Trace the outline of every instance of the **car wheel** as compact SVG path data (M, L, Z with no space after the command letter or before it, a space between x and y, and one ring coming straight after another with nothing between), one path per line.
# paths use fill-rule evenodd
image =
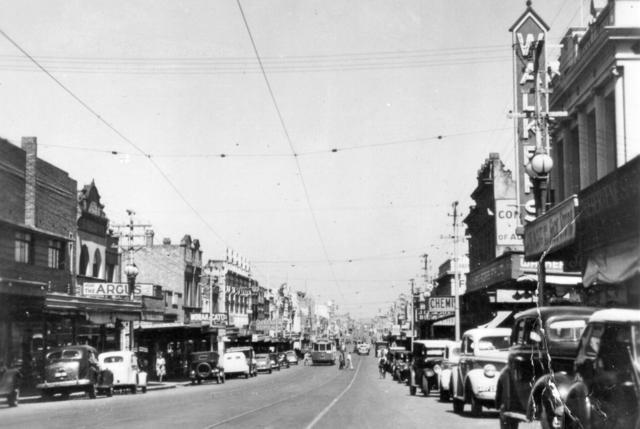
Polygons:
M61 399L66 400L68 400L70 396L70 392L66 391L62 392L61 393ZM95 390L94 391L95 393Z
M273 373L272 372L271 368L270 370L269 368L269 374Z
M130 389L131 394L136 394L137 392L137 386L133 385L135 386L131 386Z
M197 384L199 384L199 386L202 382L202 379L198 378L197 380Z
M445 391L442 386L440 386L439 393L439 400L442 402L448 402L449 398L449 393L446 389Z
M93 384L91 384L88 389L87 392L88 395L90 399L95 399L97 395L96 392L96 386ZM65 395L67 399L69 395L69 393L68 392L64 392L66 393L62 395Z
M147 390L147 386L142 386L141 389L142 393L145 394L146 394Z
M41 393L41 398L46 401L51 399L53 396L53 392L49 390L43 390Z
M249 379L250 375L248 372L244 374L245 378L245 379Z
M482 405L481 403L474 394L471 394L471 415L474 417L479 417L482 413Z
M454 413L458 414L462 414L464 410L464 401L454 398L453 401L453 409Z
M410 389L410 394L411 396L415 396L416 394L417 389L416 386L410 386L409 391Z
M9 406L12 407L16 407L18 406L19 398L19 389L16 388L8 395L7 400Z
M112 386L111 386L106 389L106 395L107 397L111 397L113 396L113 392L114 390Z

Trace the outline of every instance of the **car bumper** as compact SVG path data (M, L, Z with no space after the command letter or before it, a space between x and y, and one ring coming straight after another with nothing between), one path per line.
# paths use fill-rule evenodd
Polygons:
M53 382L45 382L37 384L35 388L43 390L49 389L66 388L78 386L86 386L92 384L90 380L86 379L81 379L79 380L72 380Z

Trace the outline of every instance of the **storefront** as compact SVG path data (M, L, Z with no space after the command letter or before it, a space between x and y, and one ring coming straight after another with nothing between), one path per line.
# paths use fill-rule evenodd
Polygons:
M578 195L580 216L576 220L577 247L582 268L586 299L589 304L608 307L612 306L636 308L640 308L640 157L637 157L582 191Z
M461 298L462 330L470 329L490 322L501 311L515 312L524 310L536 304L535 293L537 286L537 262L526 262L523 253L506 253L488 264L473 270L468 274L467 291ZM565 273L563 262L555 261L547 261L545 265L547 274L546 279L550 291L555 291L557 301L564 298L566 288L574 288L582 279L574 273Z

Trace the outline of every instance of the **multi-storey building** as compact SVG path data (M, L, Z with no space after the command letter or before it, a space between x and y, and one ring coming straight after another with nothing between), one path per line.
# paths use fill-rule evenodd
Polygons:
M587 28L570 28L564 37L559 62L559 74L551 80L550 111L566 111L567 116L556 121L551 128L551 152L555 166L549 176L550 186L558 197L550 203L557 203L544 215L525 227L525 252L528 260L557 260L576 267L582 272L583 301L593 305L639 307L640 300L640 167L640 109L640 9L637 1L609 0L604 2L594 2L592 21ZM558 295L556 290L545 285L544 295Z

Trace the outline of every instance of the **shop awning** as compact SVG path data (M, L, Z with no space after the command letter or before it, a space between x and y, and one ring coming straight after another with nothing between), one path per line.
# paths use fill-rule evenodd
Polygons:
M57 293L48 293L45 298L44 309L45 313L66 315L84 315L88 321L98 324L113 323L117 320L126 321L135 321L140 320L142 307L140 302L95 298Z
M618 284L630 279L635 276L640 275L640 239L635 238L622 242L613 244L593 251L588 255L586 266L583 277L583 284L587 287L597 283L604 284Z
M455 317L451 316L448 317L434 322L432 326L455 326Z
M492 320L485 324L477 326L479 327L477 328L494 328L499 327L514 313L511 311L497 311L496 315Z

